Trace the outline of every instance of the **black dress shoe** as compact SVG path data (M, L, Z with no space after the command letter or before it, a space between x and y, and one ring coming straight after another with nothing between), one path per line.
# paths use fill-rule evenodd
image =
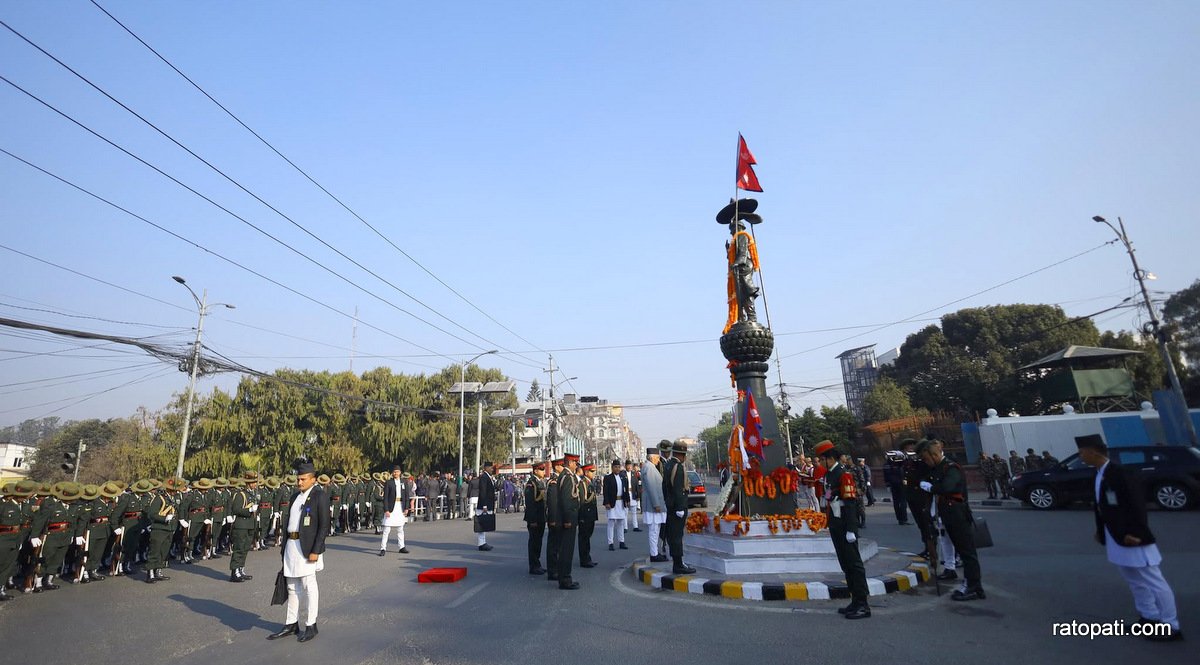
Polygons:
M239 576L232 571L228 582L240 583L245 581L243 577Z
M857 609L858 603L853 600L850 604L845 607L836 609L838 613L843 615L848 613Z
M847 612L843 616L847 619L852 620L868 618L872 615L870 609L865 603Z
M1149 641L1161 642L1180 641L1184 639L1182 631L1178 630L1170 630L1169 632L1162 634L1155 634L1143 635L1143 638ZM1152 622L1156 624L1160 622Z
M302 633L299 634L298 639L299 642L306 642L316 637L318 633L317 626L314 624L305 628Z
M4 593L0 590L0 602L13 600L15 597Z
M253 579L253 576L248 574L243 573L241 577L243 581L249 581Z
M493 546L489 544L485 543L477 548L481 551L489 551L493 549Z
M560 582L559 587L560 590L576 590L580 588L580 584L577 582L571 581L565 584Z
M558 580L558 576L556 574L550 573L548 574L547 575L547 580L550 581L556 581Z
M615 547L613 544L609 544L608 546L608 550L611 551L615 551Z
M588 561L590 562L582 563L579 565L583 568L593 568L599 565L595 562Z
M943 581L955 580L958 578L955 570L946 569L936 577L938 580Z
M267 640L274 640L296 634L299 632L298 623L286 624L280 631L267 636Z
M977 588L975 589L957 590L951 595L951 599L955 601L966 601L981 600L987 598L982 588Z
M640 532L643 531L639 528L636 527L632 530L635 532Z
M678 575L688 575L696 573L696 568L684 565L672 567L672 573Z
M380 549L378 555L380 557L384 557L386 553L386 550L384 549Z
M660 555L652 556L649 560L657 563L669 561L669 556L661 554Z
M399 549L399 553L402 554L409 554L409 550L405 547L403 547ZM488 545L488 549L491 549L490 545L489 547Z
M546 570L540 567L531 568L528 574L535 575L541 575L546 573Z
M899 524L897 525L908 525L911 523L907 521L901 521L897 523Z
M166 581L172 578L168 577L170 576L165 576L160 569L156 569L156 573L155 578L159 581Z
M625 550L629 549L624 542L623 542L619 544L619 549L624 550Z

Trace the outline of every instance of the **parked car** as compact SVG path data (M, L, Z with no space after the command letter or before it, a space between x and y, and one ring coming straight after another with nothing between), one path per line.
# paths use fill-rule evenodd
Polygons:
M705 484L699 473L695 471L689 470L687 474L689 484L688 503L689 508L697 506L703 507L707 507L707 492Z
M1109 448L1110 462L1138 470L1146 493L1146 499L1167 510L1181 510L1196 505L1200 495L1200 450L1182 446L1141 446L1133 447ZM1047 510L1079 501L1094 502L1095 469L1084 464L1078 454L1074 454L1053 467L1020 473L1011 481L1014 496L1038 509Z

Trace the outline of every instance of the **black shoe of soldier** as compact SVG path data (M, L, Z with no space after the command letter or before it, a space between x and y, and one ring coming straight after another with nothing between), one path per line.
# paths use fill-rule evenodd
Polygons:
M384 557L386 553L386 550L384 549L380 549L378 555L380 557Z
M593 561L588 561L590 562L582 563L579 565L583 568L593 568L597 566L598 565L597 563Z
M868 605L864 603L849 611L842 616L849 620L854 620L868 618L871 616L871 611Z
M541 575L546 573L546 570L540 567L535 567L530 569L529 572L530 575Z
M410 551L406 547L402 547L397 551L401 554L408 554L409 552Z
M957 575L955 570L946 569L936 577L940 581L948 581L957 579Z
M666 562L670 560L668 556L663 554L659 554L661 555L652 556L649 560L656 563Z
M682 564L674 567L673 566L672 573L678 575L688 575L696 573L696 569L685 564Z
M568 582L564 583L560 581L559 588L561 590L576 590L580 588L580 584L578 582L570 581L568 577Z
M838 613L843 615L848 613L857 609L858 605L857 601L852 601L850 604L842 608L838 608L837 611Z
M619 545L619 549L624 550L625 550L629 549L624 542L621 542Z
M955 601L966 601L981 600L987 598L982 588L977 588L975 589L957 590L951 595L951 599Z

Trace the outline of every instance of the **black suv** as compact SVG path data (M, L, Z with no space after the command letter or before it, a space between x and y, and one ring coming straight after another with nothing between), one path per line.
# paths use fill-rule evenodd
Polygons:
M1200 497L1200 450L1182 446L1142 446L1109 448L1110 462L1138 470L1149 501L1166 510L1181 510L1195 505ZM1039 509L1046 510L1066 505L1075 501L1094 502L1095 469L1081 462L1078 454L1074 454L1053 467L1020 473L1012 480L1012 489L1015 497Z

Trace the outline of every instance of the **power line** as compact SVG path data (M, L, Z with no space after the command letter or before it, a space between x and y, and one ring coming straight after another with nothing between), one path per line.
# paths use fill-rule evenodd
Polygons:
M122 321L101 317L67 313L51 309L29 307L7 303L0 302L0 306L8 307L30 311L54 314L60 316L93 320L111 323L172 330L179 331L188 330L189 328L137 322Z
M357 213L259 134L155 49L123 23L105 9L95 0L91 0L96 7L179 75L278 156L398 252L469 306L518 339L537 350L537 346L493 317L444 281Z
M53 410L35 419L39 419L106 393L137 383L166 375L170 371L159 368L147 374L116 386L81 396L74 396L50 401L38 404L28 405L0 411L0 414L4 414L36 408L78 399L78 401Z
M481 349L478 345L468 341L418 316L359 284L270 233L166 172L99 133L0 74L0 80L33 99L54 112L130 157L146 166L280 245L365 294L453 338ZM431 350L410 342L414 346L435 353Z
M24 381L0 385L0 387L23 386L17 389L1 392L0 395L22 393L49 388L53 388L105 378L135 371L151 366L160 366L156 361L152 363L142 363L125 367L111 368L56 377Z
M896 325L911 322L916 318L948 307L983 294L1044 271L1098 250L1118 241L1114 239L1084 251L976 292L894 322L882 325L872 330L857 334L825 344L782 356L784 358L792 357L843 343L852 339Z
M121 101L12 27L0 19L0 24L14 34L151 128L298 229L327 248L424 308L467 333L493 346L497 344L459 324L345 253L267 201ZM233 216L280 244L353 285L351 281L239 216ZM472 343L424 319L377 296L363 288L359 289L387 303L418 321L468 344ZM168 175L144 160L138 159L163 175ZM234 214L222 206L217 206L230 214ZM120 148L115 143L108 141L112 146ZM202 197L215 205L209 197ZM194 193L199 194L196 190L186 187ZM70 120L74 119L59 112ZM89 129L80 123L76 122L80 126ZM121 148L126 154L133 155ZM182 185L177 179L171 179Z
M162 226L88 190L16 155L1 147L0 152L65 184L137 219L194 247L271 283L324 308L351 319L351 315L284 284ZM360 319L360 323L407 344L426 351L435 356L453 360L447 355L438 353L424 346L398 336L391 332L365 322ZM1 75L0 80L5 80Z

